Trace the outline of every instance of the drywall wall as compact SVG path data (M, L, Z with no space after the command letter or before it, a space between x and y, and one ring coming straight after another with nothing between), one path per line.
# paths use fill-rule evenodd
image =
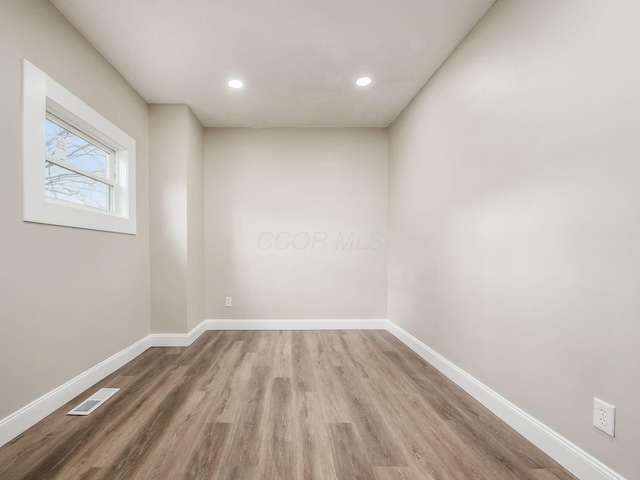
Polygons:
M2 418L140 339L149 333L148 126L148 106L113 68L66 20L48 1L41 0L3 2L0 18L0 102L0 154L3 170L0 180L0 266L0 414ZM137 159L137 236L28 223L22 221L21 110L21 60L23 56L135 139Z
M187 313L187 208L186 127L187 107L183 105L149 105L150 156L151 160L150 179L150 220L151 236L150 241L151 263L151 331L163 333L186 333Z
M204 294L205 270L204 235L204 130L200 122L189 108L187 119L187 254L187 331L191 330L205 319L205 298Z
M552 428L628 478L640 478L640 409L639 342L640 334L640 137L640 64L636 59L640 36L640 4L633 0L606 2L595 0L498 1L390 128L390 194L389 319ZM591 426L593 396L618 406L617 432L614 440Z
M203 177L203 128L187 105L150 105L150 163L151 243L151 331L162 333L185 333L204 320Z
M208 318L298 318L303 319L386 318L386 231L388 164L387 137L385 129L231 129L205 129L205 198L206 312ZM233 296L233 307L224 308L225 296Z

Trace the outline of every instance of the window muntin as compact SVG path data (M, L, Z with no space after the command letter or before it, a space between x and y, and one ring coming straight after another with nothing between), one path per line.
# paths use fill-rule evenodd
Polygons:
M112 191L113 187L97 180L47 161L45 164L45 195L50 198L107 211L112 211L112 200L113 196Z
M116 186L115 171L115 152L52 114L48 112L45 124L45 195L50 198L111 212L115 211L114 190Z
M114 151L71 125L63 120L48 112L46 116L45 131L45 154L74 165L101 177L109 178L109 173L114 171L109 162L113 159Z

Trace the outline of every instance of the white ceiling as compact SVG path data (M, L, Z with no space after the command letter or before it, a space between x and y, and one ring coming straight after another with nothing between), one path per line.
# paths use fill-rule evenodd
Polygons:
M274 127L279 126L387 126L404 108L495 0L114 0L51 0L55 5L112 64L149 103L187 103L206 126ZM369 87L357 88L353 82L362 75L372 76L373 82ZM231 90L226 83L233 78L244 80L245 89Z

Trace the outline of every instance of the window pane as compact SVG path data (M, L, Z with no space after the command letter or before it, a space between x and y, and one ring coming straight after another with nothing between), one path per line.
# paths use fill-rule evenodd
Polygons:
M46 139L45 154L86 170L98 176L107 178L107 168L109 157L109 153L95 145L62 127L49 119L46 119L46 128L45 133Z
M50 162L46 162L45 171L45 185L46 195L49 197L67 201L82 205L109 211L111 210L111 204L110 199L112 187L108 185L64 168Z

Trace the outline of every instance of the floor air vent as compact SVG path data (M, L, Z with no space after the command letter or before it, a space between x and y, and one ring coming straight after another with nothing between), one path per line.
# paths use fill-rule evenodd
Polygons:
M119 391L119 388L103 388L69 412L67 415L87 416L91 413L112 396Z

